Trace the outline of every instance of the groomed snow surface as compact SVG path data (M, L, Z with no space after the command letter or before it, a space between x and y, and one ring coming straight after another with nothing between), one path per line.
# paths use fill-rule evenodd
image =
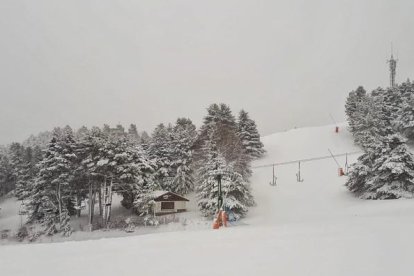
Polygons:
M277 187L269 186L272 176L272 168L259 168L254 170L252 185L257 205L239 225L217 230L190 230L152 234L129 237L55 243L9 245L0 247L0 275L7 275L171 275L313 275L377 275L414 275L414 200L366 201L357 199L344 188L345 177L337 177L337 164L331 159L302 163L303 182L296 182L297 164L276 167ZM295 129L262 138L269 155L253 164L258 165L329 155L328 148L335 154L357 151L348 132L343 125L339 134L334 133L334 126ZM342 157L337 160L343 165L346 159ZM350 161L354 161L358 155L349 156Z

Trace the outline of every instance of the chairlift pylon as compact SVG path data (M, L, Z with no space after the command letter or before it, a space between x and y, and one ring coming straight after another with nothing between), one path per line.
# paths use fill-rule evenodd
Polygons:
M298 171L296 175L297 177L297 182L303 182L304 180L301 176L301 163L299 160L298 165Z
M273 163L273 173L272 182L268 183L272 186L276 186L277 185L276 180L277 182L277 177L275 175L275 166Z

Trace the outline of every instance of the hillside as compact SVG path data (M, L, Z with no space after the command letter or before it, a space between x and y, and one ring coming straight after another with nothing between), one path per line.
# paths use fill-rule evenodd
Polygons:
M331 158L315 161L302 163L301 172L304 182L296 182L297 163L276 167L277 186L268 185L272 178L272 169L268 167L254 169L252 187L257 205L239 225L219 230L191 230L117 238L110 238L88 241L0 246L0 263L2 275L191 275L365 275L412 275L412 257L414 253L414 219L414 200L378 201L365 201L354 198L344 187L346 177L338 177L336 164ZM328 148L335 154L357 151L348 132L343 125L339 134L335 134L333 126L326 126L291 130L263 137L268 156L256 162L254 166L329 155ZM345 156L337 159L341 165L345 163ZM351 155L348 161L354 161L357 155Z

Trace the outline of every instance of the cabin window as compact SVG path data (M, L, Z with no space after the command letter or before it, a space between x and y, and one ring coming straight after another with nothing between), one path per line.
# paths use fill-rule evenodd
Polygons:
M161 210L173 210L174 208L174 202L161 202Z

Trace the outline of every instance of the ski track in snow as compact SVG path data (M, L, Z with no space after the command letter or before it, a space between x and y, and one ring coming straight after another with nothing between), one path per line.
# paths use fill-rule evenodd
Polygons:
M257 206L251 209L247 218L238 226L217 230L191 230L118 238L107 238L98 240L0 246L0 263L1 275L165 275L250 275L377 275L413 275L412 260L414 253L414 200L367 201L354 198L344 187L345 177L338 177L336 163L331 159L302 163L303 182L296 182L297 164L276 167L277 187L269 186L272 176L272 168L255 168L251 183ZM340 134L334 133L334 126L297 129L263 137L263 141L268 152L266 157L255 162L256 165L329 155L328 147L336 154L358 150L353 143L350 135L342 124ZM356 159L356 155L349 157L349 163ZM337 159L343 165L345 156Z

